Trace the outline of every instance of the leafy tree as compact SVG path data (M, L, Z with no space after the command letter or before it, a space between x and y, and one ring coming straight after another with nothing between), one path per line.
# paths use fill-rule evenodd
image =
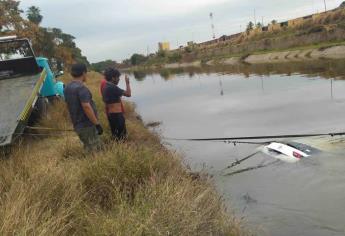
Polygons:
M271 22L273 25L277 24L277 21L276 20L272 20Z
M132 65L138 65L142 64L147 61L147 57L143 56L145 55L139 54L133 54L130 59Z
M252 30L253 30L254 26L254 23L250 21L247 26L246 31L249 32Z
M169 54L168 57L168 61L169 63L173 63L180 62L182 58L182 55L180 53L176 52L175 53Z
M256 24L256 28L259 28L257 29L264 27L261 25L263 24L259 22Z
M101 73L102 72L108 68L111 67L117 67L119 66L117 62L112 60L106 60L104 61L99 62L95 63L92 63L91 65L91 69L93 70Z
M131 65L131 60L130 59L126 59L122 61L122 65L127 66L127 67Z
M13 0L0 0L0 36L12 35L16 35L19 37L29 38L33 45L36 55L47 57L54 66L60 70L70 65L75 62L81 62L89 65L87 58L83 56L81 50L76 45L74 41L75 37L71 35L63 33L62 30L57 28L49 29L41 27L39 25L43 18L38 7L30 7L27 14L29 20L25 19L20 15L24 12L19 7L19 1Z
M89 63L86 57L83 56L81 51L76 45L74 41L75 40L74 36L67 34L63 33L61 29L55 28L49 29L40 27L39 36L36 40L33 41L33 47L36 53L37 54L48 58L57 69L60 70L65 66L67 67L75 62L83 63L89 66Z
M89 63L86 57L82 55L80 48L78 48L75 42L75 37L72 35L64 33L61 29L56 28L52 28L51 31L54 37L55 44L57 45L57 50L61 49L62 50L66 49L70 51L71 55L72 58L74 62L85 63L83 64L89 65Z
M35 6L31 6L27 11L27 17L29 21L37 25L38 25L42 22L43 18L43 16L39 13L41 12L39 8Z
M0 36L15 35L22 37L29 38L33 41L38 37L39 33L39 27L31 22L26 20L22 18L21 14L23 11L19 7L19 2L14 0L0 0Z
M168 53L166 50L159 50L157 53L158 56L161 57L166 57Z
M22 18L20 14L23 12L19 9L19 2L11 0L0 0L0 32L4 33L18 29L22 22Z

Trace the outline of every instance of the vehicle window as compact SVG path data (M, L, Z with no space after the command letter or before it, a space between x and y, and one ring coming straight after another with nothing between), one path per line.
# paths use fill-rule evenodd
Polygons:
M32 52L31 48L28 42L20 40L21 41L5 42L0 42L0 61L4 61L8 60L19 59L28 57L32 57L34 56Z

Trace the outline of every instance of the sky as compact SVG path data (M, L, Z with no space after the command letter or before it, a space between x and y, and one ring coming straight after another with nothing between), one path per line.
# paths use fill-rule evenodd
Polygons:
M159 41L169 41L173 49L185 44L189 41L202 42L212 39L210 13L213 12L216 37L240 32L244 30L249 21L263 21L265 25L274 19L281 21L324 11L324 0L54 0L21 0L21 8L24 10L33 5L37 6L41 9L41 13L44 17L42 24L45 27L55 27L60 28L65 32L75 36L77 45L92 63L108 59L119 61L128 58L134 53L147 54L157 52ZM343 0L325 0L327 9L332 9L339 6Z

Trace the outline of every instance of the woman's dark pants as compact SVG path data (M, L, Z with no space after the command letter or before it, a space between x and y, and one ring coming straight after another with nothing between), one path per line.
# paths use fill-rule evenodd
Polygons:
M119 141L126 139L127 135L125 120L123 113L111 113L109 114L108 115L108 119L112 134L113 138L114 138Z

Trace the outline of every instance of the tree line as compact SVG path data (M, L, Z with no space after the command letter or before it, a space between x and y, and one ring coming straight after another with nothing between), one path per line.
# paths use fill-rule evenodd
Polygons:
M16 36L30 39L36 55L42 56L48 58L56 70L62 70L67 67L76 62L80 62L89 65L87 58L83 56L81 50L76 45L74 36L63 32L60 28L46 28L41 26L43 16L40 9L36 6L31 6L25 11L20 8L20 1L12 0L0 0L0 36L5 36L16 35Z
M92 63L91 65L91 69L98 72L103 72L106 68L110 67L123 68L127 68L131 66L134 66L141 65L147 62L150 58L154 57L154 54L147 56L141 54L135 53L128 59L126 59L119 63L113 60L107 59L109 60L101 61L96 63Z
M256 25L251 21L247 24L246 31L248 33L252 30L256 28L258 29L264 27L264 25L260 22L259 21ZM272 20L271 23L272 24L274 25L278 23L277 22L276 20Z

